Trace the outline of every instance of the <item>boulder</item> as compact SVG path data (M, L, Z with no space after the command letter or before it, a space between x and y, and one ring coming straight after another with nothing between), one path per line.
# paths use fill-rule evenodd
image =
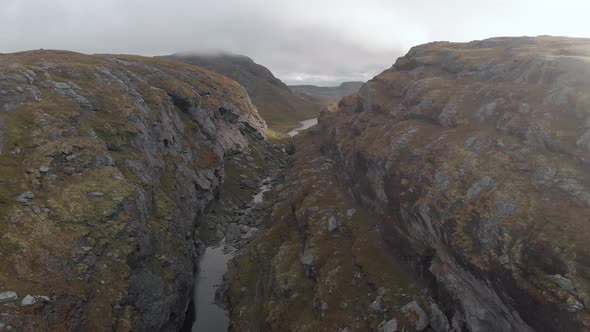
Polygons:
M420 307L418 303L414 300L401 308L401 310L404 315L414 326L417 331L422 331L428 327L430 321L425 311Z

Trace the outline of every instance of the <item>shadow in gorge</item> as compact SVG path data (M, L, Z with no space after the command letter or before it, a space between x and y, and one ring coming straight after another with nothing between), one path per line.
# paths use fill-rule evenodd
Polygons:
M200 258L198 263L199 269L196 275L195 285L193 292L192 300L187 310L185 322L182 331L186 332L211 331L227 331L229 324L228 312L215 303L215 294L218 287L222 282L223 276L227 270L227 263L233 257L233 253L225 250L225 246L222 243L215 246L208 247Z

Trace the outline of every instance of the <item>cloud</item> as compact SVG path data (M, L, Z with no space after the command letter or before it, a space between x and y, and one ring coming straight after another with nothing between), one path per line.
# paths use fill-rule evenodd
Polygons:
M388 67L413 45L435 40L465 41L496 36L553 34L557 35L590 36L590 26L586 24L585 16L590 10L590 3L584 0L564 0L557 3L547 0L451 0L447 1L353 0L294 1L288 0L220 0L216 1L194 0L3 0L0 15L0 53L40 48L65 49L89 53L128 53L148 55L157 55L191 51L224 51L247 55L272 70L275 75L289 83L335 84L345 80L366 80Z

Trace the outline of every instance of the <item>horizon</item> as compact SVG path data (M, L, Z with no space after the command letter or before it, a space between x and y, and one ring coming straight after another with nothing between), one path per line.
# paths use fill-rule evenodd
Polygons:
M350 0L339 1L329 0L321 3L253 0L247 3L237 0L226 0L213 4L201 1L171 0L164 6L156 0L121 0L89 1L59 0L49 3L39 0L22 1L7 0L0 15L0 28L10 32L0 36L0 53L40 49L58 49L90 54L131 54L147 56L156 56L190 52L205 53L218 52L245 55L272 71L275 76L289 85L301 85L334 86L347 81L367 81L391 66L398 57L402 56L413 46L435 41L465 42L497 37L534 36L545 35L590 38L590 27L585 24L585 15L590 9L590 4L580 0L567 0L556 5L551 1L518 0L477 1L455 0L450 4L430 1L425 4L416 4L397 1L369 0L361 6Z

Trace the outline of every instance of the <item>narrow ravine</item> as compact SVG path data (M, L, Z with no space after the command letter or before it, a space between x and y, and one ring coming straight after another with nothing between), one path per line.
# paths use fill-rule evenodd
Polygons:
M228 264L241 248L254 238L262 224L261 220L267 215L267 210L270 205L267 197L269 192L277 181L281 165L280 148L274 149L269 145L242 155L233 156L227 160L226 175L226 182L224 186L224 191L219 201L209 214L203 216L199 229L200 237L204 247L201 254L198 258L198 270L195 275L195 283L191 303L187 311L183 332L212 331L227 331L230 324L228 312L225 307L223 291L223 278L228 269ZM256 173L244 173L242 169L258 169Z

